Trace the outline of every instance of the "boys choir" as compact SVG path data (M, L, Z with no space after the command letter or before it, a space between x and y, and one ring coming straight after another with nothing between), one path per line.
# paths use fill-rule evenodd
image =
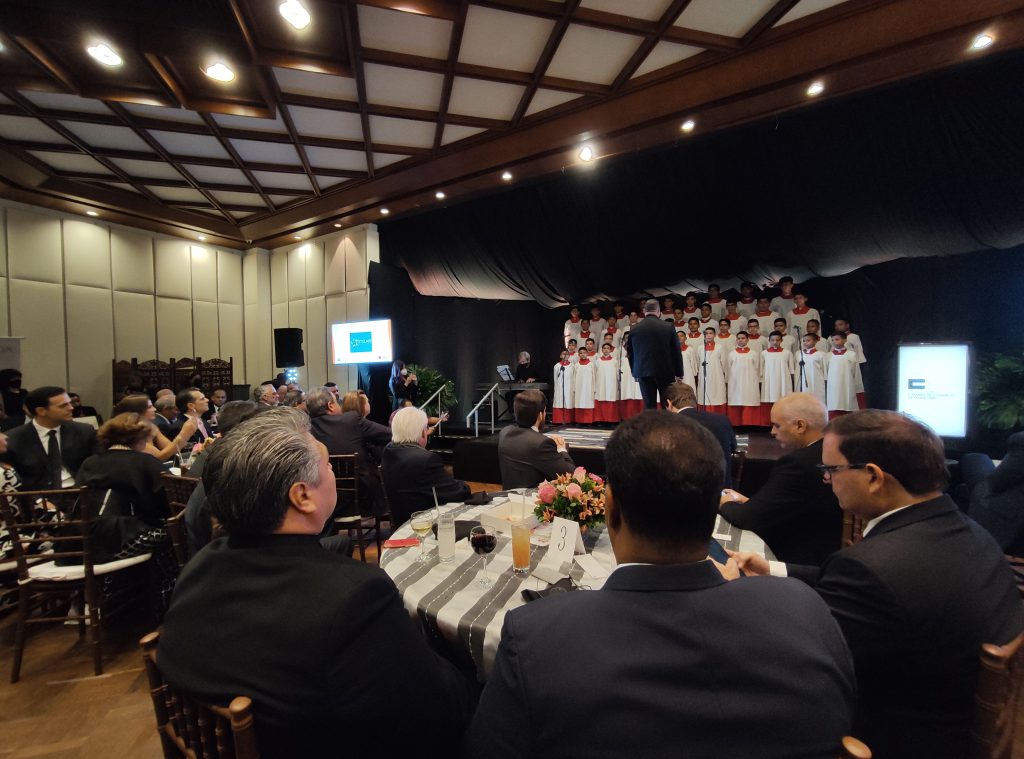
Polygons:
M776 401L795 392L810 392L826 404L830 418L866 407L861 365L866 362L862 344L845 319L836 319L831 337L823 339L819 311L809 306L806 294L794 290L792 277L780 279L780 294L773 299L756 295L753 283L744 281L739 300L724 299L718 286L711 283L706 294L687 293L681 304L673 295L663 298L662 318L672 323L677 333L684 371L682 381L694 389L701 410L727 415L734 426L770 426L770 409ZM630 328L640 320L640 312L617 301L607 319L600 304L591 306L589 319L582 316L579 306L573 306L563 329L563 350L553 370L551 407L553 423L614 423L639 414L643 407L638 383L631 376L628 345Z

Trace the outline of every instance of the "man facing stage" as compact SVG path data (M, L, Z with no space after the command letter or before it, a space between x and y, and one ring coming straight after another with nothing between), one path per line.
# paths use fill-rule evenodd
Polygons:
M661 320L658 300L651 299L644 303L644 319L631 329L630 350L629 360L633 377L638 381L645 409L656 409L660 393L662 404L666 404L666 392L669 385L683 374L683 367L676 334L672 324Z
M502 430L499 437L498 452L503 488L536 487L540 482L574 470L575 465L567 450L565 440L558 435L546 436L538 431L544 423L546 403L543 393L535 388L518 393L514 401L515 425Z

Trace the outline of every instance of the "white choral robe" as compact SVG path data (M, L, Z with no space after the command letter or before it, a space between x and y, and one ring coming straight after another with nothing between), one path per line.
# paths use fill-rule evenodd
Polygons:
M594 409L596 373L595 360L588 358L586 365L579 361L575 367L574 380L574 409Z
M683 307L683 312L684 316L683 319L685 324L690 318L696 318L700 320L701 316L699 307L694 307L691 311L684 306Z
M861 367L867 360L863 350L862 342L857 334L848 332L846 343L847 349L857 354L857 365L855 371L855 388L857 393L864 393L864 387Z
M833 351L829 359L828 366L826 400L826 406L829 411L857 411L859 407L856 399L855 373L858 366L858 353L846 348L842 353Z
M699 318L699 326L698 328L702 335L705 329L709 327L715 328L714 329L717 334L719 328L718 321L716 317L713 316L706 320Z
M724 337L720 334L716 334L715 341L719 347L727 352L730 352L735 349L736 339L734 334L730 333L729 335Z
M750 318L758 319L760 335L767 337L774 329L774 320L780 318L780 314L771 309L767 315L763 315L759 312L755 312Z
M628 357L623 352L620 363L620 401L626 401L637 400L642 398L637 380L632 375L631 369Z
M603 336L607 329L607 321L603 318L596 320L591 320L590 325L590 331L603 338Z
M688 317L679 322L673 320L672 323L673 327L676 332L688 332ZM696 317L699 319L699 315Z
M685 341L689 348L697 351L703 343L703 334L698 332L695 337L687 331L686 334Z
M573 362L569 361L564 364L560 361L553 366L553 379L551 395L553 409L572 409L574 394L574 375L576 366Z
M683 367L682 381L693 389L696 394L697 389L697 376L699 360L697 350L691 347L687 344L680 350Z
M716 406L725 405L727 401L726 368L726 352L715 347L709 351L702 342L697 354L698 360L698 384L697 401L700 406ZM702 366L706 360L707 366Z
M736 319L732 319L727 313L721 318L730 320L730 334L735 335L740 331L746 331L749 317L744 316L737 314Z
M828 367L831 354L813 348L809 350L804 350L796 357L798 362L796 369L794 381L797 392L806 392L815 396L824 404L826 400L826 382L828 374ZM802 359L804 363L802 374L799 363Z
M595 352L599 354L601 342L603 335L600 335L592 329L585 335L581 330L576 337L577 341L577 350L580 348L586 347L586 339L593 339L594 341Z
M795 306L795 302L792 294L788 299L780 295L772 299L770 303L770 309L777 312L784 318L786 318L788 324L788 316Z
M621 345L623 335L623 331L618 327L616 327L614 332L609 333L609 328L606 328L602 336L602 345L604 341L604 334L611 334L612 343L617 352Z
M783 349L776 351L769 348L762 351L763 363L763 376L761 398L762 403L773 403L784 397L793 393L793 381L794 357L790 351Z
M596 368L596 377L595 400L606 402L617 402L619 395L619 379L618 370L619 362L616 356L612 355L606 357L602 355L594 361Z
M761 402L760 384L762 372L762 352L745 348L733 350L728 356L728 406L759 406Z
M820 323L820 316L818 310L808 307L803 312L799 312L795 309L787 316L788 324L788 331L796 337L798 331L801 338L807 333L807 322L811 320L816 320Z
M567 319L564 324L563 331L564 344L567 346L570 339L578 338L581 329L580 324L580 320L573 321L572 319Z
M741 298L737 302L737 312L747 319L752 318L757 308L756 303L756 298L753 298L748 302Z
M799 353L800 347L793 335L787 333L783 335L781 347L786 350L795 355Z
M709 299L704 302L708 303L712 309L712 315L715 320L721 319L725 316L726 300L720 297L717 301L712 301Z
M748 346L753 350L762 351L768 348L768 341L763 335L753 336L748 335Z

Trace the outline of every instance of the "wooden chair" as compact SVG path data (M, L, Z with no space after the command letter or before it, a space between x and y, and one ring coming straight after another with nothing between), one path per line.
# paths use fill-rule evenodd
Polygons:
M334 519L336 533L346 529L350 539L354 541L359 550L360 560L366 562L365 551L368 541L367 532L375 529L379 537L379 524L375 517L361 515L360 486L357 463L357 456L353 454L329 455L330 463L335 475L338 498Z
M189 558L187 535L187 530L184 520L184 507L179 503L171 503L170 506L173 516L164 521L164 525L172 545L175 558L179 571L184 568Z
M161 474L168 502L176 502L182 504L187 504L193 492L196 488L201 480L199 478L195 478L184 476L179 476L168 473Z
M746 451L736 451L731 454L731 473L733 488L741 492L741 480L746 458Z
M841 753L839 759L872 759L873 754L867 745L852 736L846 736L842 738L841 749Z
M844 511L840 548L844 548L852 545L859 541L863 538L864 520L848 512Z
M1014 731L1024 674L1024 632L1006 645L983 644L980 656L980 666L972 717L970 759L1011 759L1014 746Z
M88 630L96 675L102 674L102 624L146 587L146 574L130 578L118 592L107 595L102 594L104 576L145 564L152 558L150 554L99 564L93 562L91 527L103 492L71 489L0 494L0 513L12 540L18 576L18 593L15 647L11 676L11 683L18 682L25 645L27 624L77 620L80 638ZM34 514L37 502L45 502L53 506L42 519ZM46 561L35 563L29 561L35 550L47 550ZM64 608L61 602L67 602L72 608L67 614L59 613Z
M191 759L258 759L259 755L256 739L252 700L241 696L234 698L226 708L208 704L188 693L169 684L164 678L157 664L157 651L160 633L152 632L140 640L159 734L165 759L184 757Z

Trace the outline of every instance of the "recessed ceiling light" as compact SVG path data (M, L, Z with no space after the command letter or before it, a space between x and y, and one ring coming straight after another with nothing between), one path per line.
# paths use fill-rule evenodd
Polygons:
M989 47L995 41L993 37L987 33L983 33L976 36L973 40L970 46L972 50L981 50Z
M3 53L5 50L6 49L4 44L2 43L4 42L0 42L0 53Z
M441 200L445 199L446 195L443 191L439 191L435 193L435 197L439 200Z
M98 215L99 214L95 211L90 210L85 212L87 215L93 217L97 217Z
M207 239L205 235L198 235L197 239L200 241L206 241L206 239Z
M302 240L302 237L299 235L295 235L294 234L293 239L298 240Z
M501 176L501 178L505 181L511 181L513 177L513 176L510 171L505 171Z
M687 119L681 126L681 131L688 133L693 131L696 125L694 119Z
M812 97L816 96L820 94L824 91L825 87L824 83L820 80L816 80L809 85L806 91L807 95Z
M235 78L235 74L226 64L218 61L205 69L204 72L207 76L218 81L225 82L230 82Z
M335 228L339 228L339 230L342 226L343 225L339 223L335 223L334 226Z
M108 66L117 66L122 64L122 58L106 44L100 43L86 48L89 55L101 63Z
M387 208L385 207L380 210L381 215L388 215L391 211Z
M580 150L578 154L579 159L585 162L589 162L595 157L593 148L588 145L584 145Z
M278 7L280 12L287 22L297 29L303 29L309 25L311 20L311 16L305 7L297 0L287 0Z

